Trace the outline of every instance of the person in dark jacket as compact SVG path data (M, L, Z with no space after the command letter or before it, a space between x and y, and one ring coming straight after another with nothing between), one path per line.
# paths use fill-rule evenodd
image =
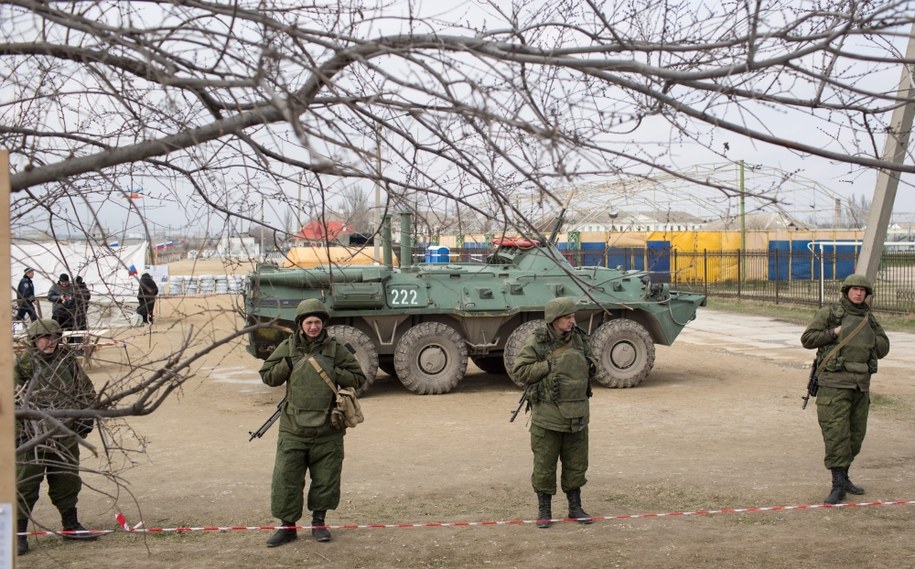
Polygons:
M52 318L60 324L62 330L66 331L73 330L75 320L76 302L74 294L74 288L71 283L69 275L64 273L60 275L58 281L51 286L48 295L48 299L52 304Z
M85 437L92 429L92 418L51 420L47 418L30 418L16 420L17 448L24 448L37 439L43 439L42 443L17 453L16 462L18 504L17 531L24 534L27 530L29 516L39 497L41 482L47 477L49 498L60 513L64 531L70 532L86 532L85 528L79 523L76 506L82 483L79 473L79 461L80 453L78 437ZM79 363L74 352L61 342L62 329L56 320L42 319L30 324L26 331L31 344L27 350L17 357L13 370L16 389L15 404L17 411L44 410L85 409L97 398L92 382ZM69 540L96 540L97 535L82 533L67 533L63 538ZM17 547L20 556L30 551L26 535L19 535Z
M91 298L91 292L81 276L75 276L74 293L75 306L74 315L74 330L88 330L88 316L89 302Z
M34 275L34 269L27 267L24 271L23 276L18 283L17 292L18 309L15 320L24 320L25 316L29 316L30 321L34 322L38 320L37 312L35 308L35 291L32 279Z
M283 525L267 541L267 547L276 547L297 539L296 523L303 514L305 479L307 473L310 477L307 506L312 512L312 535L320 542L329 541L332 537L325 524L326 511L336 509L339 504L345 429L336 429L331 423L331 411L335 403L335 394L321 376L318 367L338 386L359 389L367 380L355 356L326 332L325 326L331 315L318 299L306 299L297 306L295 332L282 342L264 362L259 372L264 384L275 387L286 384L286 399L279 422L279 431L271 493L271 512Z
M891 348L888 337L871 312L866 299L873 294L873 285L864 275L853 274L847 277L842 285L840 302L825 306L819 310L801 336L801 343L805 348L818 350L816 360L819 382L816 398L818 419L825 446L824 465L831 471L832 485L830 493L824 501L828 504L836 504L842 501L848 493L859 495L866 491L849 480L849 468L861 449L865 436L870 402L869 391L871 375L877 372L878 360L886 356Z
M153 321L155 304L158 293L158 288L155 281L149 273L143 273L140 279L137 297L139 304L137 312L142 318L141 324L146 325L152 325Z
M596 363L592 356L588 335L576 325L574 298L564 297L550 300L544 307L544 326L533 331L517 356L512 375L524 381L532 410L530 432L533 457L532 486L538 498L538 512L537 527L550 528L552 515L551 502L556 490L557 461L562 463L561 486L568 499L568 518L577 518L580 523L591 523L591 516L583 510L581 503L581 488L585 485L588 466L588 439L590 380L597 372Z

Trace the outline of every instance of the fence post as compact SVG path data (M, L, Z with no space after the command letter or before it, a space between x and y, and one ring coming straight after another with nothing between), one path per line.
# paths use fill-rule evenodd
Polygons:
M742 277L743 279L741 268L743 260L743 252L740 248L737 251L738 260L737 267L737 298L740 299L741 295L741 289Z
M709 290L708 273L708 251L706 247L703 251L703 273L704 293L707 298Z
M775 258L775 277L774 281L775 287L775 304L777 305L779 302L779 282L780 284L779 275L779 263L778 248L776 247L774 248Z

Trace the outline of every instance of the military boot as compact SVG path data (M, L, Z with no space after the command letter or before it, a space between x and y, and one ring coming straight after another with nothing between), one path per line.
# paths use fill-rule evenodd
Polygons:
M63 530L71 532L86 532L86 528L82 526L78 520L77 509L73 507L61 513L61 517ZM98 539L98 535L89 533L81 534L63 534L63 540L88 541L94 541Z
M592 522L591 516L582 509L581 502L581 490L579 488L568 491L567 494L569 508L568 517L577 519L579 523L587 524L591 524Z
M312 526L312 534L318 542L329 542L331 539L331 534L325 524L325 520L326 510L314 510L311 524Z
M20 556L24 555L29 552L28 535L17 535L17 554ZM24 534L28 532L28 519L17 519L17 533Z
M551 525L552 514L551 509L551 505L552 495L545 493L541 493L537 492L538 502L538 511L537 528L549 528Z
M848 469L847 467L843 469L844 482L844 486L846 491L851 494L858 495L862 495L866 492L863 488L856 485L852 482L848 476Z
M831 492L823 502L827 504L839 504L846 496L845 478L844 473L842 468L831 468L832 478L832 485Z
M295 529L296 523L294 522L282 521L281 523L282 527L275 532L266 542L267 547L276 547L288 543L297 539L297 530Z

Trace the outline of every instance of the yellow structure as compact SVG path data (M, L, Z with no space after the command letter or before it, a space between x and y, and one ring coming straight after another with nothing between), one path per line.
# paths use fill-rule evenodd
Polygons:
M376 261L370 248L334 246L326 247L312 246L292 247L287 254L282 266L286 268L294 267L303 268L310 268L321 265L338 265L343 266L366 265L375 265ZM396 255L394 255L394 266L398 263Z

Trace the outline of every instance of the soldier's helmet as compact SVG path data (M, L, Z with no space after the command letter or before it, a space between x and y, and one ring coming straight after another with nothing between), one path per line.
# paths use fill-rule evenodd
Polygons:
M547 302L544 308L544 319L547 324L551 323L558 318L574 313L576 310L574 299L570 297L559 297L551 300Z
M321 318L322 322L326 324L330 317L330 315L327 309L321 301L317 299L307 299L300 302L297 307L296 316L296 322L299 323L306 318L310 316L316 316Z
M29 340L33 341L42 336L62 336L62 329L58 322L52 319L41 319L31 323L26 330Z
M843 296L847 295L849 289L853 287L860 287L865 289L868 296L873 295L873 286L866 276L859 274L851 274L844 281L841 290Z

